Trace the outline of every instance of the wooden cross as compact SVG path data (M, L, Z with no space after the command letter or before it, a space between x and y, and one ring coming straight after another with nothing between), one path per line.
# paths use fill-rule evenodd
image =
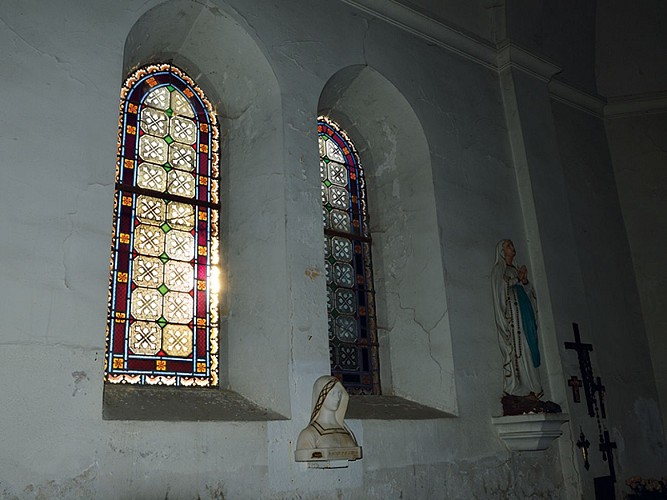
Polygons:
M605 391L606 387L602 383L600 377L596 377L596 381L594 389L598 394L599 401L600 405L600 412L602 418L606 418L605 395Z
M573 349L577 351L579 363L583 381L584 391L586 398L588 413L591 417L595 416L593 401L593 378L589 352L593 350L592 345L583 343L581 341L578 324L576 323L572 323L576 342L565 342L564 344L566 349Z
M616 443L611 441L610 440L609 432L605 430L601 439L600 443L599 448L602 453L603 461L607 461L611 478L613 482L616 482L613 453L612 450L616 447Z
M573 376L568 380L568 385L572 388L573 398L575 403L579 403L580 401L580 387L582 387L582 381L577 378L579 377Z

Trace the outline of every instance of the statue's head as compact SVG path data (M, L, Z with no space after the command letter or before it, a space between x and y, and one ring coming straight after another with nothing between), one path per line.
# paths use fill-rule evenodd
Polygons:
M504 239L499 241L496 247L496 262L503 261L508 265L512 264L513 260L516 255L516 251L514 246L512 240L508 239Z
M349 395L338 379L328 375L320 377L315 381L313 389L313 405L310 422L314 421L322 411L329 411L335 413L338 423L343 425L346 410L349 399Z

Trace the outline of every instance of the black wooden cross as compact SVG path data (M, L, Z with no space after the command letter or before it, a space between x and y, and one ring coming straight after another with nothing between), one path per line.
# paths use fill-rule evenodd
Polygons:
M601 417L606 419L605 395L605 391L606 387L602 383L600 377L596 377L596 381L594 389L598 394L599 401L600 405L600 409Z
M613 449L616 448L616 443L610 440L609 432L605 430L601 439L600 443L599 448L602 453L603 460L608 462L609 471L613 482L616 482L615 470L614 466Z
M573 349L577 351L583 382L584 391L586 398L588 413L591 417L595 416L593 401L593 377L589 353L593 350L593 346L590 344L582 343L580 337L579 328L577 323L572 323L576 342L565 342L564 344L566 349Z
M573 398L575 403L579 403L580 401L580 387L582 387L582 382L578 377L574 376L573 376L568 380L568 385L572 388Z

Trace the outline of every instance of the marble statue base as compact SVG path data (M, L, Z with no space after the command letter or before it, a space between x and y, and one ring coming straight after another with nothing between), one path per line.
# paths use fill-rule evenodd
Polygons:
M295 460L298 462L323 462L346 461L351 461L359 459L362 457L362 451L361 447L347 447L343 448L327 448L305 449L299 449L295 451Z

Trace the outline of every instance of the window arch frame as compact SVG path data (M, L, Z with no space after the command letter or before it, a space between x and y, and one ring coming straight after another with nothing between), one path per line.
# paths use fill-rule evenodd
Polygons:
M210 387L218 385L219 299L219 131L215 112L204 92L183 70L167 63L159 63L142 67L128 76L121 89L114 210L105 360L105 382L119 384L164 385ZM165 278L160 287L146 288L156 298L155 289L162 295L163 304L160 318L135 318L139 311L132 308L135 291L141 288L135 279L134 266L139 257L156 265L174 263L173 269L180 264L189 276L187 262L192 268L191 290L184 292L188 280L171 281L172 289L168 289ZM190 357L174 355L175 342L170 353L161 342L159 351L153 354L138 354L133 352L131 342L131 326L140 324L154 332L159 325L163 336L166 328L172 325L171 341L190 328ZM146 109L167 118L167 130L161 138L166 147L162 164L148 162L141 154L148 151L141 138L149 135L145 129L142 114ZM137 228L144 225L151 228L150 234L159 234L158 228L167 235L174 229L172 242L181 237L191 246L181 254L165 246L161 255L153 252L149 258L140 254L136 244ZM165 203L165 224L151 226L137 214L138 204L150 199ZM165 186L162 190L139 185L139 171L146 163L164 168ZM170 303L181 300L187 314L189 302L185 295L192 297L191 317L186 324L184 319L165 318L167 295L174 298ZM160 105L147 107L146 98L161 87L169 90L170 102L167 109ZM187 152L187 146L191 146L194 159L191 167L179 165L177 157L168 155L178 147ZM189 144L177 140L182 129L184 137L195 137ZM179 184L186 187L185 196L177 193ZM182 105L180 114L172 108L173 104ZM187 215L181 220L175 214L180 210ZM183 336L187 350L188 336L186 332ZM190 175L194 186L188 185ZM188 123L194 123L194 132ZM171 98L177 93L181 98Z

